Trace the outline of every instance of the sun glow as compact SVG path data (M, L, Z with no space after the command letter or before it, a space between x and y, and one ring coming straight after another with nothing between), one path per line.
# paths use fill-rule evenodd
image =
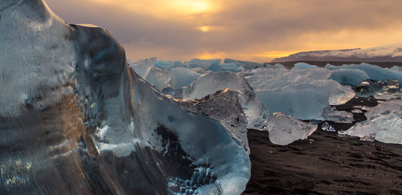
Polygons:
M168 1L164 0L152 0L154 1L142 0L133 1L131 0L87 0L98 4L110 6L117 6L121 8L127 9L136 13L146 14L158 17L177 16L182 16L198 14L205 13L209 13L218 11L218 5L215 1L209 0L172 0Z
M199 27L200 30L204 32L206 32L210 31L210 27L208 26L203 26Z

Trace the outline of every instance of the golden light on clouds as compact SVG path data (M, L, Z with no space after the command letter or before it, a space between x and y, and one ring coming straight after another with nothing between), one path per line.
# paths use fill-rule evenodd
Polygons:
M252 0L248 1L232 0L85 0L71 0L67 1L53 0L45 0L53 11L68 23L87 23L106 28L125 48L128 58L133 61L154 57L160 60L181 60L186 61L195 58L205 59L216 58L222 59L227 58L260 62L265 62L280 57L303 51L377 47L402 42L402 13L400 9L402 1L396 0L374 0L370 1L356 0L341 0L333 1L311 0L301 2L300 0Z
M204 32L208 32L210 29L210 27L208 26L203 26L199 27L200 30Z
M210 13L218 11L219 7L217 2L212 0L151 0L153 1L145 0L135 0L137 1L129 0L86 0L97 4L101 4L115 7L118 6L123 9L126 9L137 13L149 15L156 17L181 16L197 14L204 13ZM173 18L165 18L168 19L175 19Z

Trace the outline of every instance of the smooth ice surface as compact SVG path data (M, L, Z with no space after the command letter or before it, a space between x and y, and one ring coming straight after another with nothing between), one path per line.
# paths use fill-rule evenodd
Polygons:
M319 68L315 65L311 65L307 63L300 62L295 64L294 63L294 68L297 69L314 68Z
M266 121L269 115L269 111L258 99L255 95L253 90L246 80L238 74L231 72L219 72L215 73L210 73L201 77L187 88L183 88L183 99L185 100L200 99L207 95L212 94L216 92L225 88L229 88L239 92L239 99L243 109L248 121L247 128L258 129L262 130L266 128Z
M375 140L387 143L393 143L402 144L402 131L400 127L402 126L402 100L391 100L380 104L370 110L366 114L367 120L360 123L358 123L348 130L339 134L344 135L357 136L362 138L367 137L371 137L375 138Z
M343 86L333 80L328 79L332 72L323 68L293 69L291 70L266 68L264 69L258 69L254 70L250 73L244 75L247 80L253 88L259 100L272 112L281 112L302 120L309 120L313 119L318 120L323 120L322 114L325 108L331 104L341 104L349 100L354 97L354 92L347 86Z
M220 121L223 126L235 137L240 140L246 152L250 155L250 149L248 145L247 132L247 126L248 122L238 98L239 92L227 88L222 90L218 91L211 95L208 95L200 99L196 99L187 101L181 100L177 100L179 105L189 110Z
M306 139L310 135L317 129L317 125L312 123L307 123L299 120L291 116L287 115L283 113L273 113L269 118L267 128L269 132L269 138L272 143L279 145L287 145L297 140Z
M183 87L188 86L195 81L201 76L201 74L194 72L186 68L173 68L171 71L172 74L170 82L170 87L173 89L179 89Z
M0 114L0 170L0 194L177 194L181 193L208 194L240 194L245 188L250 176L250 159L240 143L217 121L184 109L168 98L159 93L127 64L124 49L109 32L102 28L93 26L68 25L52 13L43 1L39 0L2 1L0 25L0 62L2 81L1 85L0 104L2 108Z
M355 69L341 69L337 70L333 70L331 75L328 79L332 79L338 82L343 85L357 86L358 85L363 81L368 79L370 78L367 74L367 73L361 70Z
M244 68L240 69L235 63L222 63L224 64L220 64L220 65L224 71L237 72L241 70L244 70Z

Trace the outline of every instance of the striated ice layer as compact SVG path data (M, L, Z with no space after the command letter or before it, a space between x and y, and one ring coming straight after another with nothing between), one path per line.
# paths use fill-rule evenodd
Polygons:
M255 91L257 98L272 112L281 112L302 120L309 120L313 119L318 120L323 120L322 116L324 109L331 104L341 104L348 101L354 97L354 93L349 86L343 86L333 80L328 79L332 71L321 68L295 69L290 70L266 68L267 69L258 69L249 74L245 75L245 77Z
M0 149L0 194L181 194L240 194L245 188L250 176L250 159L240 143L217 121L184 109L168 98L157 92L149 83L144 81L127 63L124 50L112 35L103 28L92 26L68 25L52 13L43 1L39 0L0 1L1 16L0 25L0 68L2 78L0 100Z
M269 118L267 128L269 132L269 137L271 142L278 145L287 145L297 140L306 139L310 135L317 129L317 125L312 123L307 123L299 120L291 116L287 115L283 113L273 113Z
M374 139L381 142L402 144L402 132L401 128L402 122L402 100L391 100L380 104L370 110L366 114L367 120L362 122L358 123L348 130L344 132L339 132L340 135L358 136L365 140L365 139L369 140Z
M212 94L216 92L225 88L229 88L239 92L238 98L242 107L247 118L248 123L247 127L249 128L263 130L261 129L266 129L266 125L269 114L269 110L261 103L255 95L253 90L246 80L238 74L231 72L217 72L204 75L197 80L188 87L183 89L183 99L186 100L200 99L207 95Z
M189 110L220 121L223 126L237 139L239 139L247 153L250 154L250 150L248 145L247 132L247 119L242 108L240 103L238 97L239 92L227 88L222 90L218 91L211 95L208 95L200 99L196 99L187 101L181 100L177 100L177 103L181 106Z

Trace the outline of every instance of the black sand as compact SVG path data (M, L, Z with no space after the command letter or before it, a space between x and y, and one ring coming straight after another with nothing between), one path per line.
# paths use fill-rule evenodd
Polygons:
M252 163L251 178L243 195L256 194L402 194L402 145L363 141L358 138L348 138L338 137L336 132L327 132L320 130L320 125L318 130L315 132L306 140L300 140L286 146L280 146L272 144L269 140L268 133L255 130L249 130L248 134L249 144L251 151L250 158ZM341 106L337 106L337 110L342 110L349 111L353 109L353 105L365 105L371 107L377 105L376 99L356 98L346 104ZM341 124L331 123L337 130L342 129L346 129L355 124ZM363 114L355 114L354 118L358 121L366 120Z

